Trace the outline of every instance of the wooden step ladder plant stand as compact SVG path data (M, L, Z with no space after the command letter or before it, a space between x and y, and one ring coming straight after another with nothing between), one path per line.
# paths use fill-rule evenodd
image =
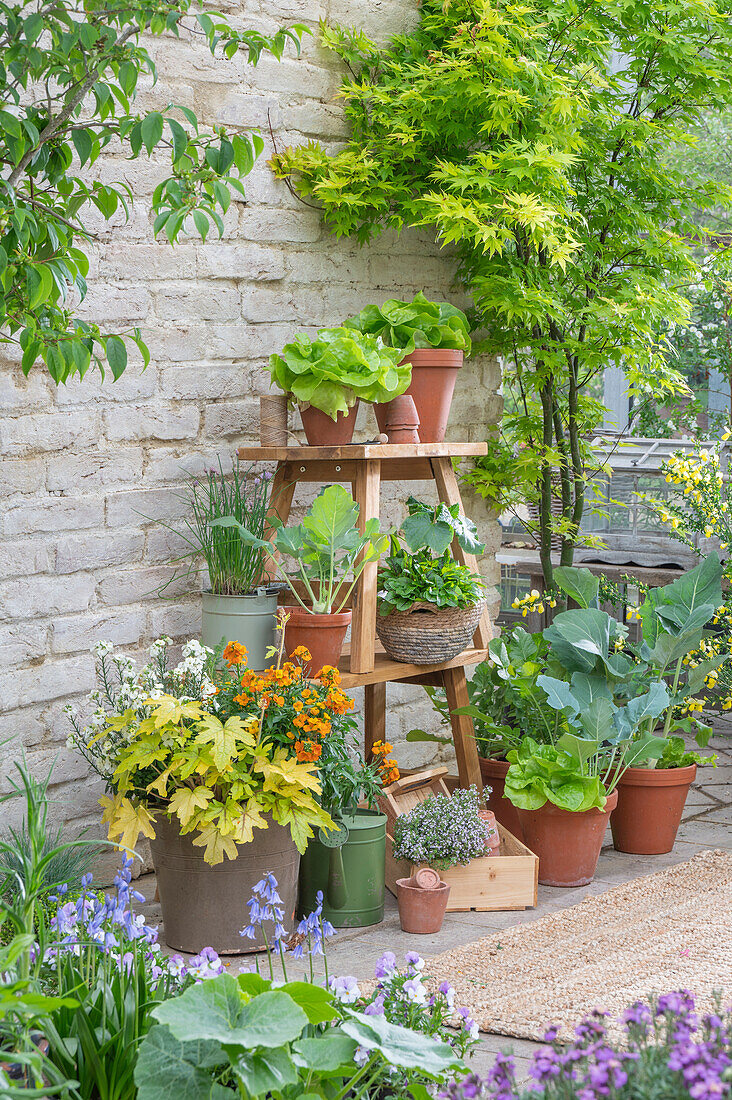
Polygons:
M292 446L271 447L247 446L238 449L241 461L277 463L271 492L272 511L286 524L297 483L349 483L358 506L361 529L369 519L380 515L380 486L383 481L435 481L440 502L463 505L451 459L482 456L488 452L486 443L444 443L408 444L357 444L330 447ZM377 648L375 630L377 607L377 562L367 564L354 590L350 649L340 661L343 688L365 687L365 751L368 758L373 742L386 739L386 684L393 681L443 686L451 711L469 704L464 666L483 661L492 632L488 615L485 611L473 637L473 646L450 661L434 665L414 665L394 661ZM474 784L482 791L479 763L471 718L453 714L451 721L460 782L464 787ZM477 561L455 542L452 549L456 560L477 572Z

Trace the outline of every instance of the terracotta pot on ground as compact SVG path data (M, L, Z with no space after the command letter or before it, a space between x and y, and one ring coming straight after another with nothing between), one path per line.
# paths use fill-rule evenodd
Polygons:
M655 855L670 852L673 848L689 789L696 776L696 764L685 767L669 769L628 768L618 784L618 804L610 817L614 848L625 853Z
M338 413L335 421L325 413L311 405L306 408L300 407L300 411L307 442L310 446L334 446L351 444L356 422L358 407L357 401L347 414Z
M604 810L594 809L578 812L564 810L549 802L537 810L518 809L525 843L539 858L539 884L563 887L577 887L591 882L595 873L609 817L617 804L617 790L608 796Z
M404 394L394 399L384 406L385 410L386 432L389 444L410 443L419 443L419 418L416 411L414 400L410 394Z
M435 889L425 889L415 884L413 878L399 878L395 881L397 885L397 897L401 929L405 932L415 934L433 934L439 932L443 922L450 891L450 885L441 882Z
M522 827L518 815L517 809L504 794L505 780L509 765L508 761L492 759L487 759L480 757L479 761L483 785L491 787L491 793L486 800L486 807L493 812L498 822L519 840L524 840Z
M420 423L419 438L421 442L440 442L444 441L457 374L463 362L463 351L451 349L426 349L418 348L403 361L411 361L412 369L411 384L405 393L413 398ZM375 404L375 412L380 431L385 432L388 404Z
M336 614L314 614L298 606L285 606L282 610L289 615L285 628L285 652L289 655L299 646L304 646L311 652L311 660L308 664L311 676L315 674L325 665L337 666L347 630L351 623L352 613L350 609Z
M212 866L204 861L202 848L194 846L192 834L181 836L178 825L159 813L155 821L156 838L150 841L161 903L165 942L175 950L197 953L204 947L211 946L220 954L242 954L265 949L264 938L251 940L238 934L249 923L247 903L252 895L252 889L265 873L272 872L276 877L285 912L285 925L291 927L297 901L300 855L288 829L269 819L268 829L255 829L252 841L237 846L239 857Z

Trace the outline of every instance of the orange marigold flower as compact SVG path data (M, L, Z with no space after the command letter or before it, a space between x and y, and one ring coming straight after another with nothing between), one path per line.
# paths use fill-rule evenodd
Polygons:
M282 695L273 695L272 700L276 705L280 706L284 706L285 700Z
M245 663L248 651L247 647L236 641L230 641L225 648L223 652L223 659L231 666L239 665Z
M312 659L310 651L305 646L301 645L294 650L290 656L303 661L309 661Z
M386 757L393 751L393 747L390 743L381 741L375 741L371 750L373 755ZM381 762L386 764L386 761Z
M301 712L303 708L303 704L301 700L295 700L293 704L293 708L297 713Z
M243 693L234 696L232 700L241 706L246 706L250 701L250 696Z

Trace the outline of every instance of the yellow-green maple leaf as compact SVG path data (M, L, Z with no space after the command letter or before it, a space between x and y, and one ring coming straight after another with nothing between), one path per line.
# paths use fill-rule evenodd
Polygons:
M237 751L237 728L242 724L235 719L230 719L224 724L213 715L205 715L197 725L198 740L211 745L211 752L214 764L219 771L223 771L229 768Z
M183 718L200 719L202 711L202 704L197 702L182 702L171 695L163 695L157 698L145 700L146 704L153 708L152 717L157 729L170 723L177 726Z
M192 842L194 846L205 847L204 860L212 866L222 862L225 855L232 860L237 858L238 852L236 844L230 837L224 837L216 826L208 823L201 831L199 835L193 838Z
M107 799L102 802L106 805L104 817L109 823L108 835L110 840L119 838L119 847L133 849L141 833L148 838L155 838L154 818L143 804L139 803L135 806L130 799L123 797L114 801Z
M176 815L183 826L187 825L197 809L204 809L213 796L213 792L202 786L191 788L184 786L176 790L171 797L169 805L170 811Z
M300 788L307 788L319 794L321 788L317 775L309 764L301 763L290 757L285 749L278 749L271 760L258 761L258 768L265 777L263 786L264 790L276 789L281 786L283 781L288 784L292 784Z

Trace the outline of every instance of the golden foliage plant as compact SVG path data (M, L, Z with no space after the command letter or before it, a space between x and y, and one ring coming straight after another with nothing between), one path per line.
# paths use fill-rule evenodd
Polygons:
M125 734L113 778L114 795L101 799L110 838L131 849L141 835L154 839L156 815L164 814L178 822L182 835L193 834L193 845L204 848L204 861L213 865L237 857L237 844L249 843L256 829L267 829L271 819L288 828L298 849L303 852L316 827L333 828L332 820L319 804L320 783L315 766L293 758L288 749L261 735L260 717L235 715L222 722L197 701L183 701L167 694L145 701L152 711L143 719L132 708L112 719L100 737L112 732Z

